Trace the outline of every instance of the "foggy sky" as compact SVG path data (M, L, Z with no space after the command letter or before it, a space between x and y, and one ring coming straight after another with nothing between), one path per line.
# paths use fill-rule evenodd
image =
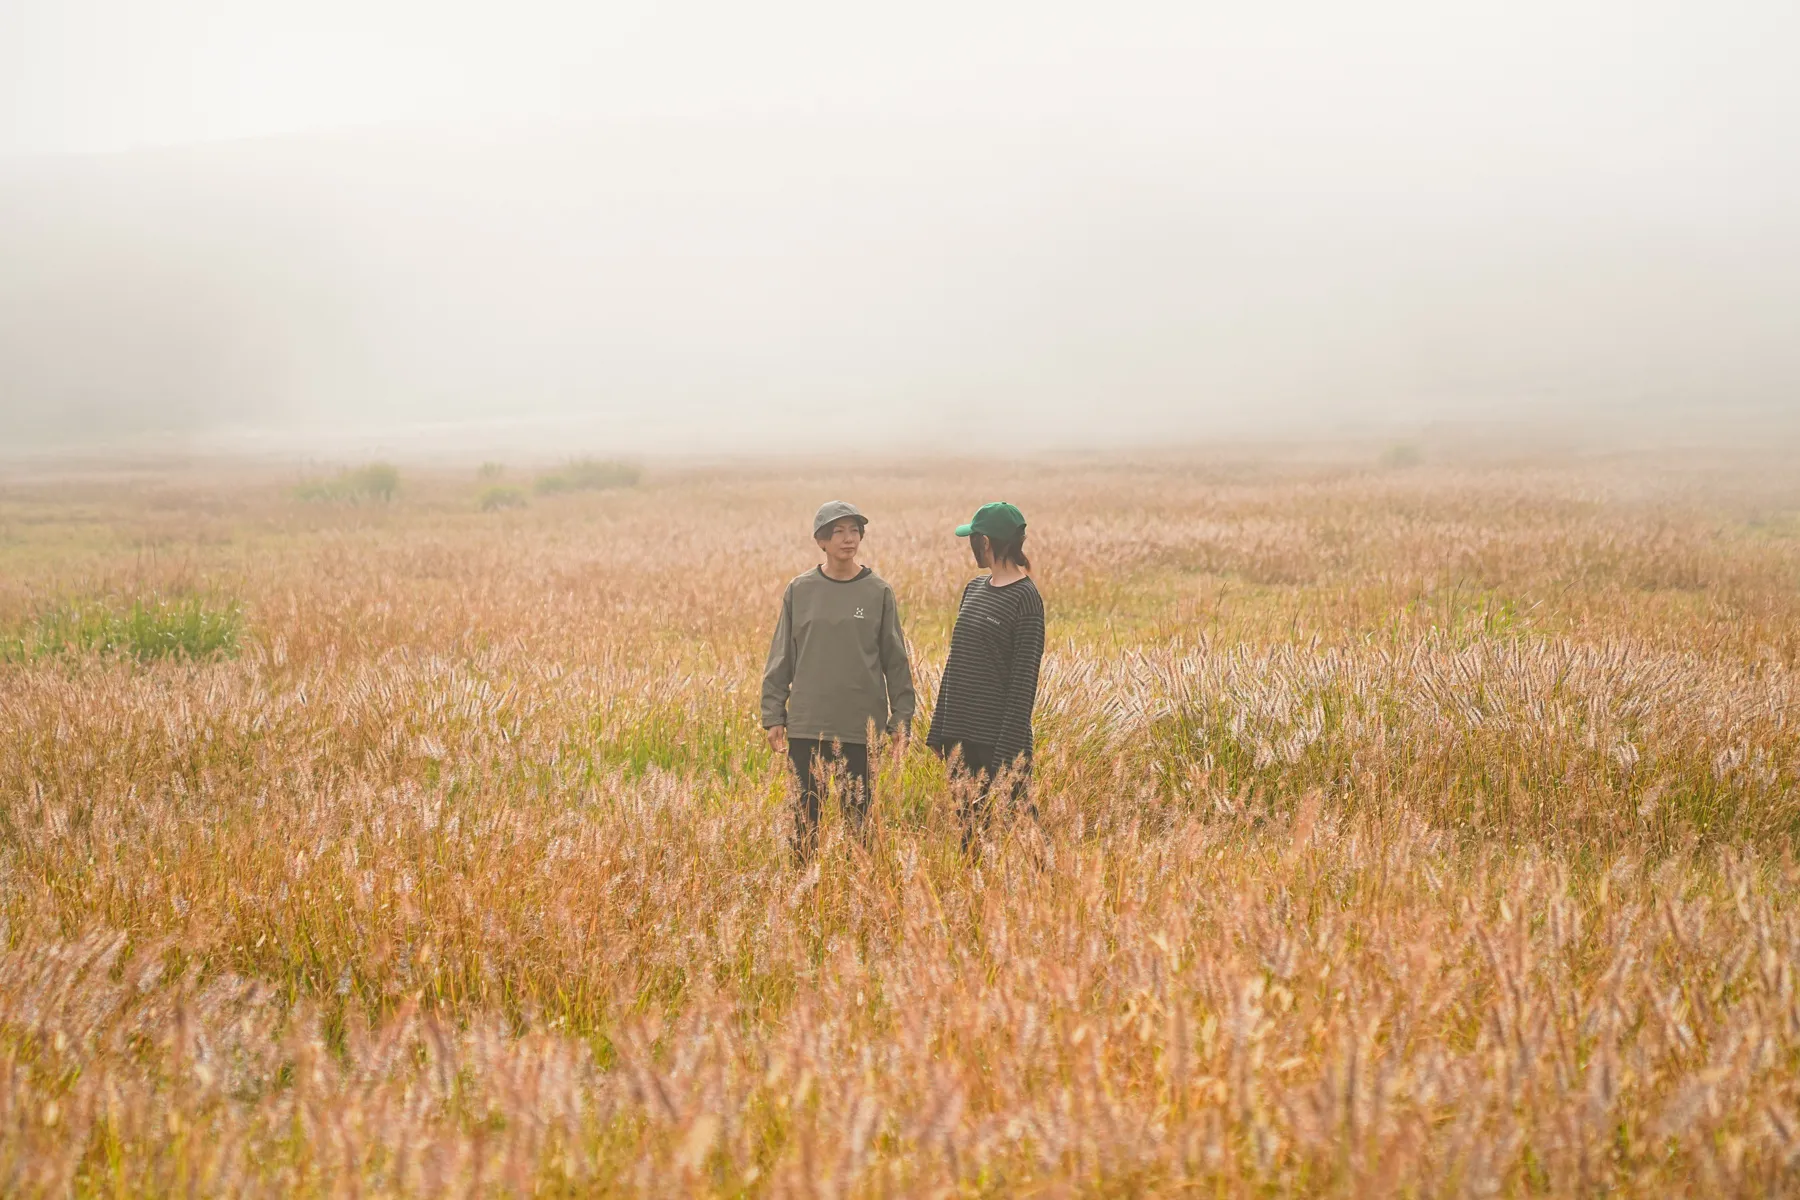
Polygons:
M1166 441L1226 430L1337 431L1498 414L1800 406L1800 9L1790 3L1412 4L1211 6L698 4L245 3L15 0L0 9L0 445L110 443L151 435L322 438L358 431L402 442L417 426L584 449L801 449L828 428L873 444L929 445L1008 432L1033 445Z

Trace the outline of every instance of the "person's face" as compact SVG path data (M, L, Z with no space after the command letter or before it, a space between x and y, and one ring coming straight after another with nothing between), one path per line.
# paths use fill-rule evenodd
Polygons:
M983 535L976 533L971 533L969 539L970 548L978 567L991 569L993 564L988 539Z
M840 564L852 563L858 554L863 535L861 523L852 518L841 518L816 536L823 552L832 560Z

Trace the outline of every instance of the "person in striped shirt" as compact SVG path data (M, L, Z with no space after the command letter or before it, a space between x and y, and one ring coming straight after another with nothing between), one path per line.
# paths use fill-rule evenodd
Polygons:
M964 588L927 741L949 764L963 826L963 850L970 851L989 822L995 783L1005 782L1004 793L1013 798L1023 795L1033 752L1032 716L1045 641L1044 602L1030 575L1030 562L1023 549L1026 523L1018 508L1001 501L982 506L955 534L968 538L975 561L989 573L973 578Z

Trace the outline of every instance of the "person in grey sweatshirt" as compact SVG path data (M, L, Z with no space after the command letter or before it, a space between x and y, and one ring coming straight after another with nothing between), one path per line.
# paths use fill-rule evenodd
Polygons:
M852 504L834 500L821 507L813 520L814 537L826 561L791 581L784 594L763 677L762 722L773 750L787 754L800 781L792 845L799 860L806 861L816 844L822 791L830 774L840 776L842 810L860 837L873 796L868 743L882 734L904 739L915 713L915 694L895 596L889 584L857 560L868 519Z

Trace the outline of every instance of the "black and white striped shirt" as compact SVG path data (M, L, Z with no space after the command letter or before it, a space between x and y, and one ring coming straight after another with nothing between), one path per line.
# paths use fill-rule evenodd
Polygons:
M996 762L1011 763L1018 755L1032 755L1032 715L1045 641L1045 617L1041 596L1029 576L1004 586L993 586L987 576L977 576L965 586L927 740L938 748L961 740L993 747Z

